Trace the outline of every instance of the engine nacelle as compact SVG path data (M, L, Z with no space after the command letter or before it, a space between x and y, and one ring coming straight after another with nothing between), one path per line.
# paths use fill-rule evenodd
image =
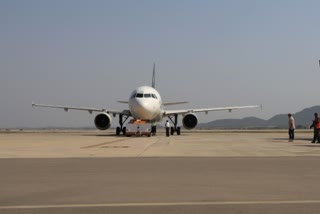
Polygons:
M195 128L198 123L198 119L196 115L192 113L188 113L190 114L186 114L183 118L182 120L184 128L188 129L192 129Z
M109 114L105 113L100 113L102 114L98 114L95 118L94 122L97 129L101 130L105 130L109 128L110 128L112 122L112 118Z

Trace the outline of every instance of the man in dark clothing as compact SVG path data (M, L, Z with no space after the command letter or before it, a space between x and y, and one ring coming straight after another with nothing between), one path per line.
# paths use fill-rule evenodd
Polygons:
M318 114L316 113L314 113L314 120L312 122L312 126L311 124L310 128L314 128L314 134L313 138L312 143L316 143L316 140L319 144L320 140L319 132L320 130L320 122L318 116Z

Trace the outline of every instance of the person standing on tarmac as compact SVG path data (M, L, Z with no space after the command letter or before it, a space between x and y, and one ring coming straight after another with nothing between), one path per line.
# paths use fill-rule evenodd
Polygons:
M313 128L314 128L314 134L313 139L311 143L316 143L316 140L319 144L320 142L320 122L318 116L318 114L316 113L314 113L314 120L311 122L313 122L311 126L310 125L310 129Z
M165 124L166 132L166 136L169 137L170 123L168 119Z
M289 141L293 141L294 139L295 122L295 121L292 115L292 114L289 113L288 116L288 122L289 128L288 132L289 136Z

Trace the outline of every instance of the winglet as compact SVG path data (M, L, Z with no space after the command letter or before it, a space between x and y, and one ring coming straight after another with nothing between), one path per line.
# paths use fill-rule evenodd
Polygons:
M152 87L155 88L155 62L153 65L153 70L152 83Z

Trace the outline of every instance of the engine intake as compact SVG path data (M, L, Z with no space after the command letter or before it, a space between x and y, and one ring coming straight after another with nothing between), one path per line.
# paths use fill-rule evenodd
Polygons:
M100 113L102 114L98 114L95 118L94 122L97 129L101 130L105 130L109 128L110 128L112 120L111 116L109 114L105 113Z
M188 129L192 129L195 128L198 123L198 119L196 115L192 113L188 113L190 114L186 114L183 118L182 120L184 128Z

